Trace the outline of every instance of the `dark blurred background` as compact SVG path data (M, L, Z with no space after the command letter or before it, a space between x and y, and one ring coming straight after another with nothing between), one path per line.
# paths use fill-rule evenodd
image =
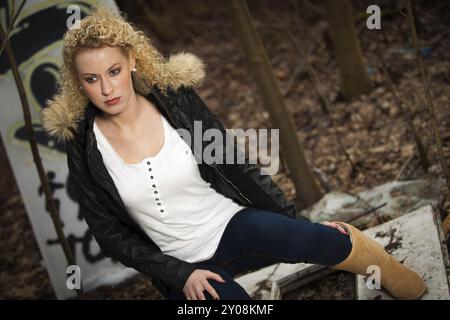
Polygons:
M388 87L387 80L379 66L380 58L388 69L399 96L405 103L411 118L427 145L434 144L424 98L420 76L416 63L409 24L405 17L406 9L404 1L352 0L354 20L370 79L374 85L371 91L347 101L343 98L340 88L340 76L323 4L319 1L285 0L246 0L270 60L272 68L282 90L300 142L310 165L326 175L329 185L335 190L343 190L354 193L393 180L409 158L413 158L407 169L408 178L437 177L440 169L436 150L430 149L430 160L434 166L426 173L417 164L414 141ZM272 124L252 75L235 29L224 2L219 0L140 1L115 1L119 7L135 25L147 33L155 45L166 57L179 51L190 52L202 59L206 65L206 80L197 92L225 124L225 128L272 128ZM0 143L0 166L1 170L0 191L0 299L55 299L47 273L41 264L41 257L3 146ZM450 1L428 1L414 1L422 57L426 63L446 159L450 157L449 105L450 45ZM355 299L354 277L347 273L339 272L318 281L286 296L285 299ZM357 172L352 172L336 145L335 135L329 126L298 50L288 36L278 28L280 20L287 25L295 41L301 45L318 76L321 89L330 101L336 130L340 133L345 147L358 166ZM102 287L84 294L81 298L94 299L162 299L147 277L139 275L115 287ZM365 8L375 3L382 9L381 30L367 30ZM297 198L285 165L281 165L280 172L273 177L290 199ZM442 208L441 217L445 222L450 206L447 200Z

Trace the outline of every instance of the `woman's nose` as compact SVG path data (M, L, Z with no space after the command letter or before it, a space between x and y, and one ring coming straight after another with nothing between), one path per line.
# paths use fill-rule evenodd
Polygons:
M106 96L107 96L111 93L112 89L112 85L110 81L107 79L103 79L101 80L101 84L102 94Z

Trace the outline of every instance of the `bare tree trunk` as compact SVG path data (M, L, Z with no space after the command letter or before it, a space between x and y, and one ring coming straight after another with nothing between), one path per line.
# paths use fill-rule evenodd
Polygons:
M256 30L251 16L247 6L244 0L231 0L226 2L228 6L230 14L234 19L236 30L248 59L251 70L255 78L258 87L262 95L265 107L268 111L275 127L280 128L281 148L287 162L291 178L296 188L297 200L297 204L300 209L310 206L319 200L321 196L320 191L305 157L297 137L297 133L287 110L284 99L279 86L273 74L270 62L261 40Z
M337 62L340 71L341 79L341 90L343 95L346 99L350 99L360 94L369 92L371 89L371 82L367 74L359 40L355 28L352 10L352 6L350 0L325 0L326 13L329 26L329 31L336 50Z

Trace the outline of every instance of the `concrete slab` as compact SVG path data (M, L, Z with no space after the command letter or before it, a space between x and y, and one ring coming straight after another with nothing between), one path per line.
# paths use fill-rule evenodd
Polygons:
M328 193L318 202L311 207L301 212L304 215L308 217L313 221L318 222L326 220L331 221L335 220L348 221L353 225L359 228L365 229L383 222L397 218L404 214L407 214L424 206L429 205L436 207L443 197L441 190L445 183L444 179L417 179L419 180L401 181L392 181L365 191L361 192L356 195L351 195L344 193L335 191ZM363 214L374 208L379 208L374 212Z
M439 231L438 219L435 215L432 206L425 206L405 215L378 226L365 230L364 233L372 237L385 247L386 250L400 261L420 274L427 284L428 292L424 295L422 299L427 300L450 300L449 282L448 273L448 263L445 244L442 240ZM357 296L359 300L372 300L376 299L387 300L394 299L383 289L369 289L363 277L358 274L356 283L357 287Z
M290 290L297 288L305 283L302 284L300 280L303 279L303 283L307 277L313 275L310 281L314 281L314 276L313 274L322 270L331 270L327 273L333 273L331 269L321 266L303 263L293 264L281 263L272 265L251 273L240 276L235 279L248 293L253 299L270 300L278 300L281 298L281 294Z

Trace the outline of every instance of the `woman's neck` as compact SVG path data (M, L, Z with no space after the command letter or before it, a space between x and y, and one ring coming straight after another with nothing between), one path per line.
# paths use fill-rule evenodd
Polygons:
M126 106L124 107L123 111L116 115L110 115L102 111L102 119L110 123L114 128L120 132L125 133L130 133L135 130L136 126L139 122L138 120L142 117L144 105L143 100L144 98L137 93L134 92L131 96Z

